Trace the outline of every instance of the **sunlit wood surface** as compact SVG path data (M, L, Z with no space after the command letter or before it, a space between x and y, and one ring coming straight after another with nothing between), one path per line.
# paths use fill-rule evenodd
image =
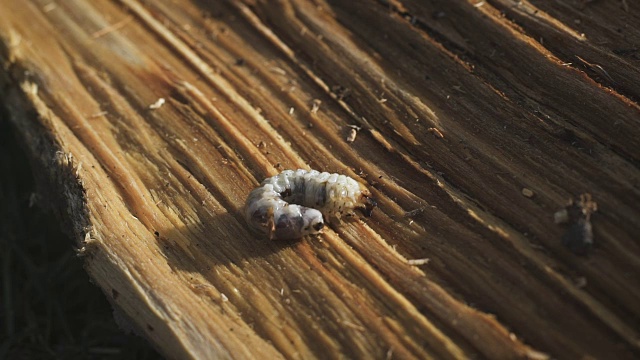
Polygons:
M75 239L87 270L127 323L170 358L354 358L625 359L640 355L640 7L634 1L392 0L235 1L175 0L148 1L126 0L1 0L0 9L0 93L22 142L33 158L43 197ZM251 234L241 214L246 196L263 178L297 167L346 174L368 184L379 204L372 217L332 224L321 236L280 243ZM572 254L560 241L567 227L554 223L554 213L582 193L591 193L599 208L592 218L595 244L588 255Z

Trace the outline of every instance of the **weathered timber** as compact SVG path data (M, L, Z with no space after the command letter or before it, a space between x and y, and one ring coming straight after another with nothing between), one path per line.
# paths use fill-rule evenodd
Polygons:
M32 156L42 195L75 239L89 273L125 320L169 358L282 358L634 358L640 353L640 7L630 1L580 2L440 0L272 1L3 0L0 4L0 93L19 136ZM348 174L368 183L380 205L371 218L332 224L322 236L274 243L250 233L241 214L246 196L264 177L298 167ZM554 224L554 214L583 193L591 194L599 208L590 218L596 243L587 255L575 254L561 244L567 226Z

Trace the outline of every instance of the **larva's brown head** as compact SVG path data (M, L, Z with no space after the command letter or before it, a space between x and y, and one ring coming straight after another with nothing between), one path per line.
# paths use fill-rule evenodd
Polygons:
M371 217L373 209L377 206L377 203L375 199L371 197L370 193L367 191L362 193L360 201L361 206L357 208L367 217Z

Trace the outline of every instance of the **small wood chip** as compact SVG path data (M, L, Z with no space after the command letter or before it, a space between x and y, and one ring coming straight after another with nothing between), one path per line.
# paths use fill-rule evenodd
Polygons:
M444 137L443 133L438 129L433 127L429 128L428 127L427 131L433 134L436 138L441 139L445 138Z
M541 352L533 350L528 350L526 353L526 357L527 359L536 360L547 360L551 357L548 354Z
M100 111L102 112L98 112L93 114L88 117L90 118L95 118L103 116L108 114L108 112L106 111Z
M154 110L159 109L165 103L165 99L163 98L159 98L156 102L150 105L149 104L149 109Z
M357 135L357 131L355 128L351 128L347 137L346 140L349 143L353 143L355 140Z
M349 143L351 143L355 141L357 134L357 132L361 130L361 127L360 127L356 125L348 125L350 128L348 135L345 140Z
M284 76L285 74L286 76L286 71L281 68L277 67L272 67L271 66L270 71Z
M430 259L426 258L422 258L424 259L413 259L407 260L407 263L410 265L416 266L428 264L430 261Z
M319 109L322 102L322 101L318 99L314 99L312 103L312 107L310 111L312 114L316 114Z
M557 224L565 223L569 221L569 214L566 208L561 210L560 210L555 213L554 214L554 222Z

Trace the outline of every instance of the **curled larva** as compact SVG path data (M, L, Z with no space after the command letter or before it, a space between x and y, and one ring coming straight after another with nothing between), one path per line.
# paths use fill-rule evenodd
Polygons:
M306 235L319 233L324 226L324 220L334 217L339 219L342 215L353 216L355 208L361 211L368 217L377 203L371 198L369 190L355 180L344 175L334 174L312 170L286 170L275 176L265 179L258 188L254 189L247 198L245 209L245 216L248 223L254 230L268 234L270 239L296 239Z

